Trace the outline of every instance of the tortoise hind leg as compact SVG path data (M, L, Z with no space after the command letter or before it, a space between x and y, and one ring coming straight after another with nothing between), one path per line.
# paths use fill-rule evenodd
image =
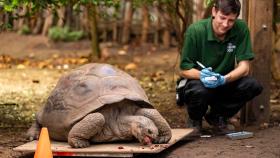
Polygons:
M158 139L154 140L154 143L166 143L170 140L172 135L170 126L169 125L167 122L157 110L156 109L140 108L136 113L136 115L141 115L146 117L150 119L154 122L158 129L159 133Z
M74 125L70 131L68 137L68 141L69 145L75 148L81 148L90 146L90 138L96 134L100 131L101 131L105 123L105 119L103 115L100 113L92 113L87 115L82 119L82 120Z

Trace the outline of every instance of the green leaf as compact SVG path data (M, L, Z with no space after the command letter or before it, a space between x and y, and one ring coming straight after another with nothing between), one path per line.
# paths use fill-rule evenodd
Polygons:
M206 6L209 7L213 2L213 0L205 0Z
M10 5L5 5L4 8L4 10L9 12L13 11L13 7Z
M80 9L80 4L82 3L78 2L73 5L73 10L79 11Z

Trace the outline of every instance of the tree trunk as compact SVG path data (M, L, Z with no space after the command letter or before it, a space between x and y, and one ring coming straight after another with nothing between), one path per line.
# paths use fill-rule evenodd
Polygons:
M242 5L241 3L242 7L242 19L246 21L247 23L248 21L248 16L249 12L248 14L249 9L248 4L249 6L249 2L246 0L242 0Z
M112 25L112 39L113 43L117 43L118 35L118 25L117 20L114 20L112 23L113 27Z
M12 24L13 22L12 18L11 17L13 16L12 13L5 13L3 21L4 21L3 24Z
M81 6L82 8L80 9L84 11L80 14L79 15L80 20L81 24L81 29L85 32L89 33L90 32L89 21L88 12L88 8L83 6Z
M177 9L177 14L179 14L179 12L183 12L184 13L183 15L183 19L180 21L183 22L183 25L180 26L182 26L180 32L178 32L179 37L176 38L178 38L179 46L179 51L181 52L183 46L184 40L184 34L189 25L191 24L193 20L192 17L194 11L193 10L193 0L187 0L189 1L184 1L180 2L183 4L179 5L181 3L177 3L179 9Z
M79 14L81 13L78 13L73 10L72 13L72 23L71 28L76 29L74 30L79 30L80 28L80 19L78 15Z
M246 125L248 122L249 109L249 105L245 105L247 106L242 107L240 114L240 122L242 126ZM241 7L242 11L242 19L247 22L248 22L248 16L249 6L249 2L246 0L242 0L241 3L242 9Z
M71 5L67 5L66 8L65 23L65 25L71 27L72 25L72 6Z
M48 8L44 10L45 14L45 18L46 16L45 20L42 33L43 36L46 36L48 33L49 28L52 26L53 20L53 16L51 8Z
M142 8L142 26L141 41L141 45L143 45L147 42L149 27L149 16L148 7L145 5L143 5Z
M192 0L185 1L181 0L171 1L169 4L163 3L160 5L160 11L164 20L164 24L165 26L163 27L164 31L169 31L170 32L175 36L178 42L178 49L180 53L183 45L184 35L184 33L188 26L192 21L192 15L193 11L192 6ZM169 47L170 43L168 45L168 41L172 41L167 37L171 35L169 35L165 32L164 34L165 38L166 38L164 43L165 47ZM176 8L176 12L174 12L174 8ZM166 9L163 8L168 8Z
M36 20L34 28L32 29L32 33L35 34L39 34L41 32L43 24L43 19L42 14L40 11L36 13L37 17L36 15Z
M202 19L205 11L204 4L204 0L194 0L193 10L194 10L193 16L193 20L195 21L199 21L198 20Z
M261 83L263 87L263 91L261 95L255 98L250 102L249 107L248 119L249 123L256 123L260 125L265 122L269 122L270 110L270 86L271 72L269 71L271 66L272 42L272 14L273 6L272 1L262 0L250 0L249 3L248 21L251 33L253 48L256 57L253 63L252 70L252 75Z
M18 19L13 20L13 30L18 30L22 28L25 23L26 21L27 23L25 16L27 12L27 7L25 6L23 6L22 9L18 9L14 11L13 16L19 16Z
M61 6L63 7L61 7L56 10L58 15L58 19L59 17L57 24L57 26L62 27L64 26L65 16L65 7Z
M163 47L165 48L169 48L171 43L171 38L170 33L168 28L164 28L162 40L163 40Z
M273 52L272 55L272 73L273 79L278 80L276 81L280 81L280 60L279 62L280 56L280 51L277 51L277 50Z
M212 15L212 8L214 5L214 1L211 1L210 3L206 8L204 12L203 18L205 18L203 19L207 18Z
M280 24L275 24L275 29L276 29L274 34L274 38L273 40L275 44L273 48L275 48L272 55L272 75L274 80L280 81L280 52Z
M158 4L155 4L154 6L156 19L155 24L156 26L155 27L156 29L154 35L154 44L157 45L159 44L159 40L160 36L159 33L160 35L161 24L161 20L160 16L161 16L159 11L159 7Z
M171 24L173 23L171 18L169 14L167 13L163 13L164 22L163 27L163 38L162 36L163 43L163 47L165 48L169 48L170 46L171 41L170 36L170 28L169 30Z
M124 21L123 25L122 36L121 43L124 44L128 44L128 42L130 39L131 27L132 17L133 15L132 0L125 0L124 17Z
M0 11L0 34L3 30L4 24L4 19L5 13L4 15L3 11Z
M90 28L91 38L91 42L92 52L90 56L90 58L91 62L93 59L97 57L99 60L101 57L101 53L99 45L98 34L97 19L97 15L96 6L93 4L89 4L88 7L88 15Z

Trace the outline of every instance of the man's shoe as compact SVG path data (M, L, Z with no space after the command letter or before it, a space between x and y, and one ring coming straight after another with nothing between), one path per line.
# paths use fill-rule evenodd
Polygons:
M219 135L223 135L225 134L232 133L234 130L228 128L228 119L224 117L220 116L214 116L210 114L206 114L205 117L204 117L208 124L209 124L214 127L214 132Z
M195 138L200 136L201 135L202 127L202 120L193 120L189 118L188 118L186 127L189 128L193 129L193 130L188 137L191 138L195 137Z
M187 124L187 128L194 128L198 130L199 132L202 128L202 120L193 120L189 118L188 117Z
M210 114L209 113L204 116L204 117L206 121L208 124L216 127L223 128L227 125L227 119L221 116Z

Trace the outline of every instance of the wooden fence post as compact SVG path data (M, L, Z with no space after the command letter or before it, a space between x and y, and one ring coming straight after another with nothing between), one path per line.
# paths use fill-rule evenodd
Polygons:
M257 79L261 83L264 88L262 94L258 96L251 101L247 107L246 118L247 123L250 124L255 123L259 125L269 121L270 113L270 91L271 69L270 71L271 63L271 57L273 48L272 47L272 29L273 7L273 0L251 0L247 2L248 10L248 23L251 34L251 38L252 42L253 50L255 54L255 58L252 65L252 73L253 77Z

